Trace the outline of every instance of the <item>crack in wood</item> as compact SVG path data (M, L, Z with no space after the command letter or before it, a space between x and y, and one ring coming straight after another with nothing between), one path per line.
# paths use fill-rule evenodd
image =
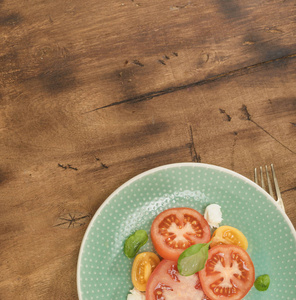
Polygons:
M96 157L94 158L99 162L100 162L101 167L104 169L108 169L109 167L100 160L100 158Z
M64 169L67 169L67 166L61 165L63 164L58 163L58 167L60 167Z
M243 114L243 115L245 118L245 120L247 120L251 121L251 116L249 112L248 111L247 106L243 104L241 108L241 110Z
M67 166L68 168L73 170L77 171L79 170L75 167L72 167L69 163Z
M141 67L144 67L144 63L143 65L139 60L135 60L134 59L133 64L137 65Z
M283 191L281 191L281 194L291 191L296 190L296 186L291 188L290 188Z
M248 74L248 72L259 67L277 62L283 60L293 59L296 58L296 53L293 54L287 55L282 57L262 62L258 63L238 69L216 75L206 79L180 86L170 87L166 89L158 91L154 91L147 93L134 97L127 99L115 102L85 112L81 114L84 114L94 112L99 110L108 108L110 107L127 103L135 103L148 100L178 91L198 86L205 85L205 84L215 82L224 78L240 76ZM173 54L178 57L178 54L174 52Z
M52 227L70 228L80 227L86 224L87 223L86 220L87 219L91 217L90 214L84 215L79 214L79 216L75 216L77 215L75 214L68 213L66 217L59 217L59 220L63 221L55 225Z
M66 170L67 169L71 169L77 171L78 171L78 168L74 167L71 166L73 165L67 164L66 166L62 164L58 163L58 167L60 167Z
M296 152L295 152L281 142L264 128L262 126L252 119L251 115L248 110L246 105L243 104L241 110L245 119L251 122L268 135L274 140L278 143L283 147L289 151L294 154L296 154Z
M220 113L225 115L226 117L226 121L230 122L232 118L229 114L227 114L225 110L220 108L219 109Z
M197 163L201 162L201 158L199 154L197 154L194 141L193 134L192 126L190 124L189 128L190 132L190 143L188 145L190 150L190 154L191 156L192 162L199 162Z

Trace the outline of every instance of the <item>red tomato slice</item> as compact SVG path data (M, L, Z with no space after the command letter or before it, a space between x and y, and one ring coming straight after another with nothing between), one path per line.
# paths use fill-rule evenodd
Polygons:
M247 252L238 246L232 245L218 245L209 250L209 256L204 269L199 272L199 275L202 287L206 295L213 300L219 299L220 300L226 299L233 300L240 300L247 294L254 284L255 278L255 270L252 261Z
M209 225L202 215L194 209L188 208L175 208L166 210L158 215L152 223L151 232L151 238L154 246L158 254L162 257L169 260L177 261L180 254L189 247L195 244L209 242L210 238L210 229Z
M146 288L146 300L172 300L176 299L189 300L204 300L208 299L202 290L199 279L198 274L195 274L191 276L182 276L178 273L177 266L177 262L166 260L162 260L153 272L149 278Z

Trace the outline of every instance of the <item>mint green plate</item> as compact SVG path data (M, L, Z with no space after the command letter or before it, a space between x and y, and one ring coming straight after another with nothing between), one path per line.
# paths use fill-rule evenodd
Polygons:
M191 207L203 214L207 205L216 203L221 206L224 220L221 225L229 225L237 228L243 232L247 238L249 243L248 252L252 259L255 267L256 277L263 274L269 274L271 279L270 288L265 292L259 292L253 287L244 299L255 300L263 299L269 300L282 299L289 300L296 299L296 235L294 227L272 198L264 190L248 179L232 171L217 166L195 163L179 163L156 168L141 174L128 181L116 190L103 204L98 210L90 223L83 239L78 260L77 280L79 300L99 299L110 300L126 300L128 291L133 288L130 275L133 260L126 257L123 252L123 245L126 238L135 231L139 229L145 229L148 233L153 220L163 210L174 207ZM145 246L141 248L140 252L154 250L150 239Z

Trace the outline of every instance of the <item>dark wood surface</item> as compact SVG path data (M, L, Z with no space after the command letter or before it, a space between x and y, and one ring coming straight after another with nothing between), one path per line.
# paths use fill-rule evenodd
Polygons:
M0 0L0 131L1 135L0 160L0 299L78 299L76 288L76 266L80 244L90 219L106 198L118 187L133 176L154 167L170 163L194 161L213 164L228 168L252 179L254 167L274 162L288 217L296 226L296 38L296 6L294 0L237 0L166 1L126 0L119 1L81 0Z

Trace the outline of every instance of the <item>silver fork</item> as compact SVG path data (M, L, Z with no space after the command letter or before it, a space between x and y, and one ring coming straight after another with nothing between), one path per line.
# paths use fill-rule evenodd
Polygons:
M265 168L266 178L267 178L268 190L269 194L275 199L277 204L281 207L284 212L285 212L285 209L283 201L281 195L280 191L273 164L270 165L271 168L273 181L276 193L276 199L274 196L272 185L270 178L268 168L266 164ZM260 179L261 187L266 191L265 184L263 173L263 169L260 165ZM255 183L259 185L258 179L257 168L255 168L254 171L254 179Z

